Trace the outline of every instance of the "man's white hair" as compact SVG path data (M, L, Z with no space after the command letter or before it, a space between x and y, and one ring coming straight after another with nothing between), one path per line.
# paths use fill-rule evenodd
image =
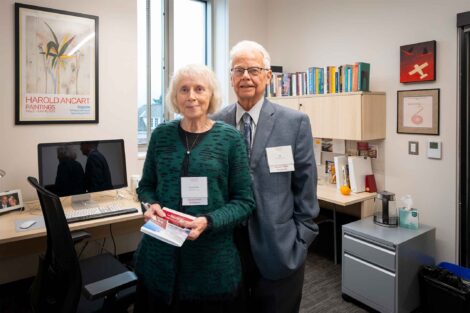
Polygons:
M230 52L230 64L232 68L233 66L233 61L235 57L241 53L247 52L251 52L255 51L260 52L263 56L264 69L270 69L270 65L271 59L269 54L265 48L261 45L254 41L244 40L239 42L233 46Z

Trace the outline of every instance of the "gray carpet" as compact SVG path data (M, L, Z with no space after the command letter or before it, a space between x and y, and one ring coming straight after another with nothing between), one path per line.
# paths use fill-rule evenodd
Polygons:
M300 313L312 313L316 312L327 313L338 313L342 312L355 313L369 312L354 304L343 300L341 294L341 265L334 265L333 261L314 253L310 252L307 258L303 291Z

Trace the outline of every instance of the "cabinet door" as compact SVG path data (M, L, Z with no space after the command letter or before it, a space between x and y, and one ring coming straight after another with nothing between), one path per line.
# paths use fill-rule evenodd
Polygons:
M362 126L361 95L338 95L336 96L321 96L302 99L302 105L305 113L309 115L312 126L312 133L314 137L325 138L334 138L352 140L361 140L362 135L361 130Z
M376 139L380 139L385 138L386 126L386 114L385 95L362 95L362 139L365 140Z
M385 138L386 123L385 114L385 94L381 93L372 94L359 92L361 93L355 93L333 94L284 98L280 97L270 99L274 102L296 110L299 110L309 115L312 127L312 133L313 137L322 138L328 138L352 140L368 140L381 139Z
M295 98L272 98L274 99L270 99L273 103L277 103L277 104L285 106L295 110L299 110L299 99Z

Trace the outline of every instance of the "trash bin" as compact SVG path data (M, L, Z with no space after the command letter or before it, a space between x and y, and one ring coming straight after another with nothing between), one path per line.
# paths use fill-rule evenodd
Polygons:
M470 277L470 270L450 263L444 263L443 266L422 266L419 274L420 292L421 308L423 312L440 312L466 313L470 312L470 285L460 275L466 276Z
M442 262L440 263L439 263L438 267L445 269L451 272L465 281L469 284L470 284L470 269L450 263L446 262Z

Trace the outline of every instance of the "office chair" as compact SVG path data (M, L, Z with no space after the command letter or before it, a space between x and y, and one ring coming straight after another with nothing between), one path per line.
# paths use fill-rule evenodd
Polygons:
M84 312L127 312L126 308L134 301L137 277L109 253L102 254L82 260L78 260L71 233L69 229L59 197L41 186L35 177L27 177L28 182L36 189L44 218L47 232L47 247L45 255L40 256L37 274L31 288L31 307L34 312L59 312L63 313Z

